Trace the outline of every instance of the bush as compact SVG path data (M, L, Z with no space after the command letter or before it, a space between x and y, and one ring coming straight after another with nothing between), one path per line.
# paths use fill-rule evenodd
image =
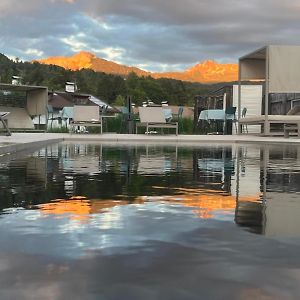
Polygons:
M53 128L48 128L47 131L49 133L69 133L69 128L63 127L51 127Z
M179 134L193 134L193 125L194 127L193 119L189 118L180 118L179 121L178 125L179 129Z

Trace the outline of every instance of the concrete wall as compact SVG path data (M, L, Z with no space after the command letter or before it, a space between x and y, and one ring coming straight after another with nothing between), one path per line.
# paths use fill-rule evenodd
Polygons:
M29 129L34 129L34 125L32 120L25 108L9 107L4 107L0 106L0 111L6 112L10 112L10 114L5 118L7 121L8 127L12 129L16 128ZM0 127L0 128L4 128L1 122Z
M48 89L46 88L44 89L35 90L27 92L27 109L28 113L32 116L39 115L44 115L47 113L48 95Z

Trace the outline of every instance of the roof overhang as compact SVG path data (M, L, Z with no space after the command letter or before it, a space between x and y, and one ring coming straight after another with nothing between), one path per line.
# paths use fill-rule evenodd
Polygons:
M48 90L48 88L43 86L38 86L20 85L16 85L10 84L0 83L0 90L10 91L27 92L41 90Z
M246 59L264 60L266 59L267 53L267 47L269 46L265 46L252 52L239 58L240 61Z

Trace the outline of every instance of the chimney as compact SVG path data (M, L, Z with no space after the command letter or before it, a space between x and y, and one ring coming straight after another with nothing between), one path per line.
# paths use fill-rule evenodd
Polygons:
M75 93L77 91L77 87L76 83L72 82L66 82L65 85L65 91L69 93Z
M21 83L22 77L16 76L12 76L12 81L10 82L14 85L21 85Z

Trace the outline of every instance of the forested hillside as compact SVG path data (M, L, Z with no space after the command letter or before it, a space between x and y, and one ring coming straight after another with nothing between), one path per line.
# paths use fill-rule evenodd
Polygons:
M0 53L0 81L3 83L11 83L11 76L21 76L23 84L48 86L49 90L64 90L65 82L69 81L76 82L80 92L92 94L111 104L122 105L123 100L126 95L131 95L134 102L138 105L144 101L150 99L155 102L166 101L174 105L193 105L194 96L205 93L209 90L214 89L217 85L206 85L198 83L184 82L179 80L167 79L163 78L159 79L154 79L150 77L138 77L134 72L125 77L98 72L88 69L84 69L77 71L66 70L64 68L52 65L44 65L37 62L23 62L18 60L14 61Z

